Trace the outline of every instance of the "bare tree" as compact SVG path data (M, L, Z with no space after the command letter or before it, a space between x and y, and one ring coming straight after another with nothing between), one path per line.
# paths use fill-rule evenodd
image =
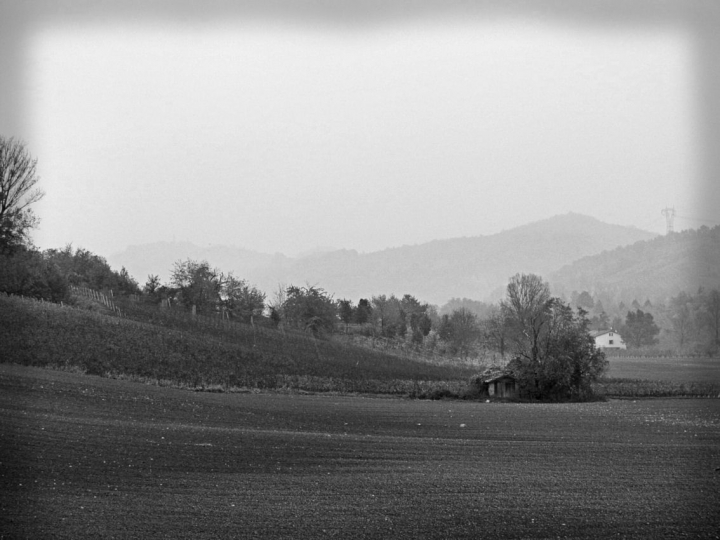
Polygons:
M24 143L13 138L6 138L0 135L0 221L13 212L22 212L30 205L40 200L44 195L43 191L35 187L39 179L36 174L37 160L32 158L26 149Z
M539 362L539 343L542 331L550 319L553 302L549 289L549 285L538 276L533 274L517 274L511 278L507 288L507 298L501 302L502 315L510 327L510 338L514 342L516 353L520 354L535 363Z
M38 201L44 196L43 192L35 187L39 179L36 174L36 167L37 161L30 156L25 147L24 143L13 138L7 138L0 136L0 252L11 252L20 247L29 244L28 232L37 225L38 221L28 206Z

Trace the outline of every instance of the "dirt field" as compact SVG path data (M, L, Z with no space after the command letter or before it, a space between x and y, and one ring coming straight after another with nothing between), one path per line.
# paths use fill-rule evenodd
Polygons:
M719 538L720 517L720 400L626 400L601 403L545 405L413 400L341 396L197 393L60 372L0 364L0 538L471 538Z

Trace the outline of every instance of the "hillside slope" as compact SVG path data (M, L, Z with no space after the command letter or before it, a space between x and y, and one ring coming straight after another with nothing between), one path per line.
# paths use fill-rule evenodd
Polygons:
M468 365L438 365L407 356L403 357L334 340L314 339L307 334L228 322L216 317L191 316L181 310L165 309L117 297L117 302L122 308L123 318L112 314L0 294L0 342L3 346L0 362L74 370L86 373L195 389L236 390L240 388L357 392L415 395L429 389L444 389L451 383L457 392L476 370Z
M696 230L689 230L637 243L583 258L547 276L555 293L568 295L573 291L586 291L608 295L617 301L650 300L654 302L662 301L683 291L694 293L699 287L720 288L720 225L710 229L706 227Z

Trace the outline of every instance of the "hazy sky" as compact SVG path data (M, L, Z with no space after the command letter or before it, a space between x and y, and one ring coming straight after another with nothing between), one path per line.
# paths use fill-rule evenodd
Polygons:
M82 17L82 1L78 15L39 19L16 45L15 57L21 59L22 122L13 134L0 124L0 133L22 137L37 158L45 199L35 207L43 222L33 238L42 249L71 243L107 256L130 245L162 240L187 240L199 245L227 244L289 255L323 245L369 251L441 238L487 234L570 211L663 233L662 207L675 206L679 215L675 228L696 227L713 218L703 203L696 42L684 26L667 24L639 25L591 24L520 14L493 18L454 12L382 19L360 25L299 17L227 15L200 19L157 16Z

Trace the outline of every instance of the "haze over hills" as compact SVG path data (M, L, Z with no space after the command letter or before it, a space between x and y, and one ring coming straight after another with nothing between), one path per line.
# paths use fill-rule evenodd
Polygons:
M688 230L640 242L583 258L546 276L554 292L568 296L574 291L586 291L611 300L616 303L622 301L627 304L636 299L641 303L648 299L653 303L665 301L683 291L693 295L700 286L709 289L720 287L720 225L713 228L703 227L697 230Z
M207 260L214 266L248 280L269 295L277 289L279 283L303 285L307 283L320 286L338 298L357 299L382 294L411 294L421 300L441 305L453 297L485 299L503 289L509 277L518 272L532 272L545 276L578 259L639 241L651 239L658 235L632 227L607 224L587 216L571 213L532 223L493 235L437 240L417 245L405 246L364 254L351 250L338 250L297 258L290 258L280 254L270 255L243 249L221 246L199 247L186 243L163 242L132 247L107 259L115 267L124 266L142 285L149 274L157 274L167 281L174 261L188 259Z
M226 272L232 271L239 277L246 277L248 273L258 269L272 267L284 268L291 260L281 254L272 255L238 247L219 245L198 246L189 242L171 242L165 241L131 246L124 251L112 255L107 258L109 264L114 267L125 266L129 273L143 285L149 274L158 275L164 283L169 281L173 265L176 261L188 259L209 261L213 267L217 267Z

